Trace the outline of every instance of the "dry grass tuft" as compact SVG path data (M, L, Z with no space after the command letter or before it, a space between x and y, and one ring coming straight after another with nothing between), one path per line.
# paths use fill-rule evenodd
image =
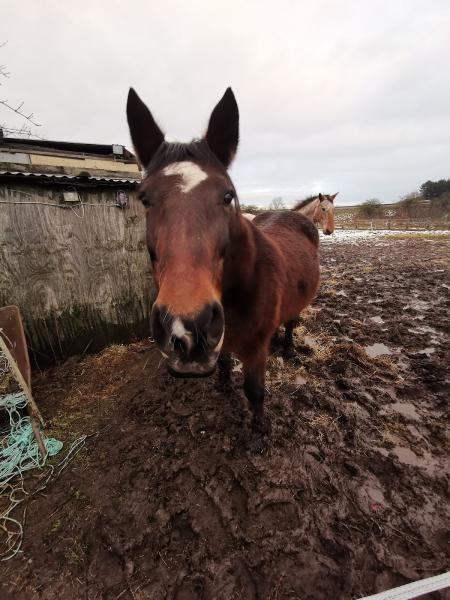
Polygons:
M303 310L300 316L301 320L305 320L306 321L315 319L318 315L319 312L320 314L321 309L316 307L308 306L307 308Z
M325 413L320 413L314 416L310 421L309 419L309 425L314 428L322 429L338 429L335 420L329 414Z

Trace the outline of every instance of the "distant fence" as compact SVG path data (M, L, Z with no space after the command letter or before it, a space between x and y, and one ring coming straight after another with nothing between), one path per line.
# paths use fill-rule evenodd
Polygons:
M122 209L117 206L117 188L95 188L80 191L82 204L65 205L61 204L61 191L56 187L15 184L7 185L0 184L0 306L14 304L18 306L22 314L31 356L39 366L63 359L70 355L99 350L113 341L124 341L149 335L149 313L153 292L153 286L145 238L145 212L133 189L127 190L128 206Z
M340 220L336 217L335 224L335 229L342 229L383 230L450 230L450 222L442 220L411 219L407 218L393 218L371 219L354 219Z

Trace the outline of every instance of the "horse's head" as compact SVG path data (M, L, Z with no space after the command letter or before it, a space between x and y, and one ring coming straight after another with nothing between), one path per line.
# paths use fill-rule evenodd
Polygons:
M132 141L139 161L144 170L144 178L139 191L140 198L146 207L147 244L158 292L151 314L152 333L159 348L168 358L169 372L179 376L208 376L214 369L224 338L224 314L221 302L221 283L224 258L233 229L239 219L234 186L226 171L237 150L239 131L239 116L237 104L232 91L229 87L213 111L204 137L187 144L168 143L148 109L132 88L128 94L127 115Z
M314 221L321 224L324 235L331 235L334 231L334 200L338 193L331 195L324 195L319 192L318 198L319 202L316 209L314 217Z

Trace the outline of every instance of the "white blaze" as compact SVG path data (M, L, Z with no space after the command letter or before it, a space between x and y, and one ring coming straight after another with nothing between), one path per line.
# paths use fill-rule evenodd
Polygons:
M177 338L184 341L189 351L193 345L193 338L192 333L187 330L184 326L182 322L178 317L172 322L172 337Z
M170 176L176 175L180 176L181 180L178 186L183 193L187 193L193 190L198 185L207 178L207 174L195 163L188 161L181 161L183 162L174 163L168 166L163 169L163 175Z
M177 318L173 321L172 328L172 334L174 337L181 338L185 335L189 333L188 332L185 328L182 322L179 318Z

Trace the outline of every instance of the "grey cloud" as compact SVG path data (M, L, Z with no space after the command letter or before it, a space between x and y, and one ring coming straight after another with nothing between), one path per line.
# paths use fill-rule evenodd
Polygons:
M428 179L449 177L450 100L449 59L450 4L445 0L409 0L362 2L356 0L300 2L286 0L250 2L166 1L103 2L94 0L79 6L47 0L36 3L10 3L2 11L0 38L9 41L0 51L0 64L7 64L13 76L0 87L0 96L24 101L43 123L42 134L49 139L130 144L124 113L126 95L130 84L136 88L170 138L188 139L203 133L210 112L228 85L233 85L241 111L241 145L232 173L242 201L265 203L280 195L289 201L315 191L340 192L340 203L354 203L373 196L388 202L413 189ZM0 122L15 121L0 107Z

